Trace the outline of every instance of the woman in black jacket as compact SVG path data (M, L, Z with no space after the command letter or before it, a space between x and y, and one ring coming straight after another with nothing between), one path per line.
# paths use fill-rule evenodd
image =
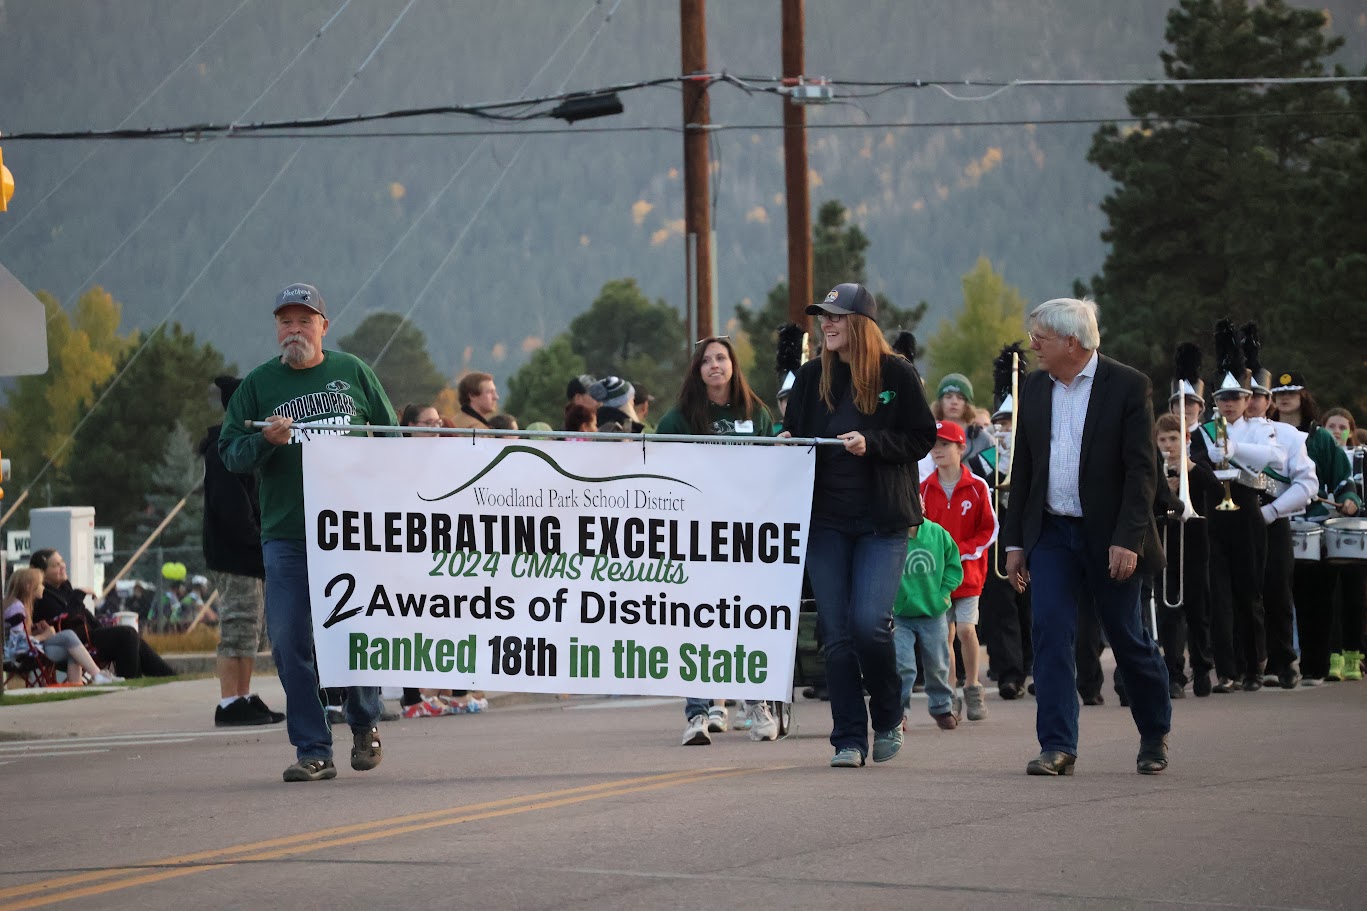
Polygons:
M891 628L892 609L906 555L908 529L921 523L917 462L933 447L936 427L914 367L892 351L877 324L877 301L861 284L844 283L806 311L820 318L823 340L822 356L801 367L789 398L784 436L840 438L845 447L818 446L806 568L817 604L833 718L834 767L861 767L869 751L868 727L871 719L874 731L872 757L875 762L890 760L901 748L903 710ZM863 696L865 688L871 697L866 712Z

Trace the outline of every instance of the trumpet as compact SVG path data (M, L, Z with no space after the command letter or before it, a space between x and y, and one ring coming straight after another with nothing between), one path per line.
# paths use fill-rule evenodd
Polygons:
M1016 442L1018 435L1020 405L1019 388L1019 353L1013 351L1011 355L1012 362L1011 369L1012 429L1007 458L1008 464L1006 474L1002 477L1000 453L994 465L993 509L997 517L1001 515L1003 495L1009 493L1011 481L1011 474L1014 468ZM997 578L1007 582L1008 577L1002 564L1001 547L999 542L993 549L992 562L992 571Z
M1187 520L1197 516L1191 501L1189 476L1190 460L1188 433L1183 432L1183 441L1179 448L1177 469L1179 473L1178 496L1182 504L1182 511L1178 518L1178 544L1177 589L1175 601L1170 601L1165 575L1163 589L1163 604L1169 608L1178 608L1184 604L1185 588L1185 533ZM1162 546L1165 553L1169 553L1169 524L1165 523L1162 532Z
M1229 479L1222 479L1224 495L1222 500L1215 508L1218 512L1239 511L1240 506L1232 500L1231 483ZM1223 416L1216 416L1216 445L1228 442L1228 425ZM1226 457L1221 460L1219 467L1222 471L1228 470L1230 466L1230 460Z

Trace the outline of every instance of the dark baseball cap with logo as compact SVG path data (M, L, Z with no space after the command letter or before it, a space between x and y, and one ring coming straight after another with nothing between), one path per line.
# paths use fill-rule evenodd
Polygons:
M842 315L857 314L868 318L877 323L877 303L875 298L863 285L856 283L843 283L838 285L829 292L821 303L813 304L807 307L805 312L809 315L819 315L823 313Z
M324 299L318 290L312 285L301 283L294 283L277 293L273 314L278 314L280 310L288 306L295 305L303 306L312 310L325 318L327 317Z

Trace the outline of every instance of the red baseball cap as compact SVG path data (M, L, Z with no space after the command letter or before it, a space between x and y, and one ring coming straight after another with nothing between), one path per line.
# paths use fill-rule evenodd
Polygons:
M966 445L966 436L963 428L953 421L941 421L936 423L937 435L937 439L942 439L962 445Z

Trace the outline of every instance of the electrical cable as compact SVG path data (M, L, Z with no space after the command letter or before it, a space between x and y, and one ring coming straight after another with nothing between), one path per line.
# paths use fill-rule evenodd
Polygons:
M212 145L133 227L105 257L101 262L76 284L75 289L63 301L62 310L68 309L92 280L162 208L175 194L209 159L218 148ZM347 8L353 0L344 0L341 4L310 39L302 46L285 66L268 83L234 121L239 121L248 115L262 101ZM49 322L58 315L55 311Z
M389 350L398 334L407 323L450 260L526 146L528 138L524 137L479 204L468 219L445 256L435 269L422 289L416 296L391 335L369 364L374 369ZM590 37L585 47L568 72L561 84L561 91L567 85L575 70L585 58L621 5L623 0L616 1Z
M169 322L175 313L188 297L190 292L199 282L256 210L304 147L302 142L291 154L257 197L251 206L206 262L194 279L187 286L159 323L145 335L141 343L49 458L24 489L24 493L28 492L55 462L75 438L79 431L107 398L156 336ZM326 110L324 116L331 113L351 88L364 70L364 64L352 74ZM397 24L417 0L409 0L366 60L367 64L392 33Z
M138 103L119 123L115 129L123 128L154 96L158 94L181 69L203 49L233 17L245 7L250 0L241 0L238 6L231 12L148 93ZM21 226L54 194L94 156L100 151L98 147L93 149L41 197L0 236L0 245Z
M401 248L423 220L443 197L481 150L489 143L486 137L474 148L393 245L388 252L353 293L333 319L339 322L346 313L394 255ZM572 37L588 19L594 10L600 6L603 0L594 0L583 15L567 33L523 88L524 94L531 89L559 55Z

